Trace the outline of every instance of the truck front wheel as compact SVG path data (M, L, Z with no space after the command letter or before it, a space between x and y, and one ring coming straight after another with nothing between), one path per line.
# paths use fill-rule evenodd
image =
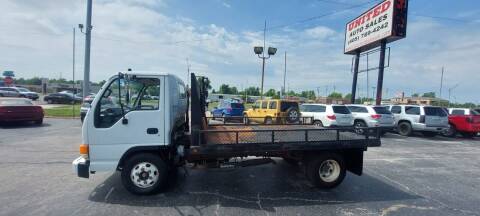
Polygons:
M130 192L134 194L141 195L146 195L153 194L157 192L163 187L166 182L167 173L167 165L160 157L153 154L143 153L132 156L126 161L125 165L122 170L121 176L122 182L125 188Z
M346 168L345 163L342 156L332 153L326 153L318 156L314 157L307 161L306 168L306 173L307 177L316 187L328 189L333 188L337 186L342 182L345 177L346 173Z

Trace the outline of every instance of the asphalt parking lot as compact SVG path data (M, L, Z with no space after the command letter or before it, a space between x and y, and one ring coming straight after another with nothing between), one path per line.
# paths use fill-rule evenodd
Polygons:
M101 173L92 175L90 179L79 179L72 173L71 162L78 155L77 151L78 145L81 141L81 125L79 120L45 119L43 126L26 125L0 126L0 215L181 215L445 215L480 215L480 138L470 139L437 137L433 138L413 137L402 137L395 134L388 134L382 141L382 148L370 148L366 154L364 175L359 177L349 173L342 185L335 189L328 191L312 188L298 168L289 165L278 159L277 165L272 164L239 169L179 170L170 180L170 186L164 193L153 196L141 197L131 195L122 188L118 173Z

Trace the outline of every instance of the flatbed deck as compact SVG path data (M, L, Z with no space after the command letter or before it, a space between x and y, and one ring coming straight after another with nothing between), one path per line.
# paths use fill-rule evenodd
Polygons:
M280 155L284 152L289 151L300 151L335 150L354 149L365 150L369 147L380 146L380 137L375 133L364 135L356 134L352 128L322 128L312 125L253 125L239 126L220 125L216 126L210 126L205 130L201 130L197 133L199 144L193 145L188 152L190 157L201 158L218 157L219 155L238 156L271 156Z

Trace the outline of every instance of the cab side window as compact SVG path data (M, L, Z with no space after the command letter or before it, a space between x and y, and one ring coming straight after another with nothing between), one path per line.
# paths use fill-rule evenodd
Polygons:
M277 101L271 101L269 104L269 109L277 109Z
M95 108L94 125L98 128L107 128L112 126L121 119L123 115L133 111L144 111L159 110L159 105L160 85L160 80L156 78L138 78L127 80L123 78L113 80L104 92ZM158 97L151 97L156 96Z
M268 101L262 101L262 107L260 108L264 109L267 109Z

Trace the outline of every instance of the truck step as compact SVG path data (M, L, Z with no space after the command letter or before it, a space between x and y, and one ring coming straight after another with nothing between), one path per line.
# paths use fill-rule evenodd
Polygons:
M228 168L243 167L254 166L272 163L274 164L276 163L273 159L269 158L262 158L260 159L252 159L236 162L230 162L222 163L220 166L220 168Z

